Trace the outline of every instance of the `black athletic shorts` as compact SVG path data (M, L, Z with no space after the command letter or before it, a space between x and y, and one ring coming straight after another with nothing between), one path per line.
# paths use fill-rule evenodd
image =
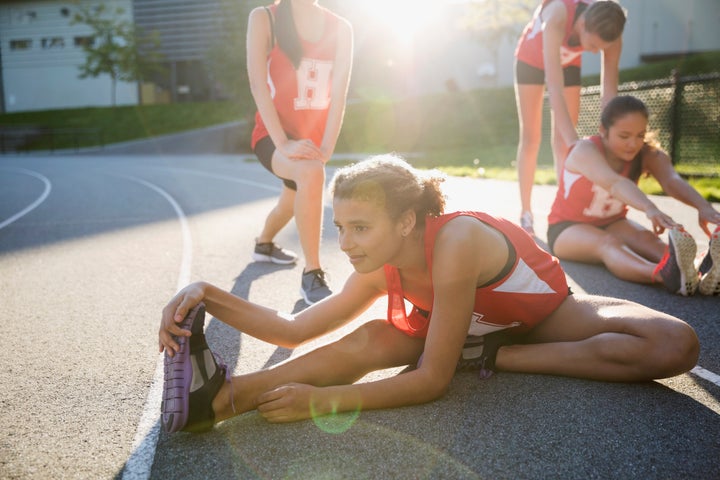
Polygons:
M569 227L578 223L579 222L568 221L564 221L554 224L549 224L547 232L547 239L548 247L551 253L555 256L554 248L554 244L559 236L563 231Z
M278 176L272 169L272 157L276 149L271 137L267 136L259 140L256 144L254 151L258 159L263 166L274 175L281 179L286 187L297 192L297 186L295 182Z
M545 75L544 70L530 65L522 61L516 60L515 65L515 78L517 84L545 85ZM581 86L581 67L571 65L563 68L564 87Z
M547 239L548 247L551 253L555 256L554 249L554 245L557 239L562 232L566 229L574 225L579 224L583 224L582 222L568 221L563 221L548 226L547 235ZM602 230L607 228L616 222L609 223L611 224L600 226L594 226Z

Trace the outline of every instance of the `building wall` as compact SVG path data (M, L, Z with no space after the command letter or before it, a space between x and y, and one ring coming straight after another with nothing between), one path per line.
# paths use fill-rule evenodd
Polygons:
M163 57L166 68L165 74L154 77L155 83L167 93L173 101L194 100L207 100L213 97L213 87L206 63L209 51L219 40L223 11L219 0L133 0L133 7L135 24L141 32L154 32L159 36L160 44L159 50Z
M2 68L3 104L6 112L112 105L112 88L109 76L83 79L78 78L78 66L84 63L84 54L79 42L90 34L90 29L83 25L70 25L74 9L72 1L38 0L22 2L0 2L0 44L2 55ZM138 89L136 83L119 82L116 90L117 104L138 104ZM132 11L131 0L116 0L105 3L113 9L118 6L124 8L129 19ZM96 3L83 0L82 4Z
M506 38L496 55L466 33L449 28L464 11L459 2L447 2L448 8L438 14L437 25L424 28L413 46L390 46L392 26L378 27L378 18L363 10L354 0L326 0L354 22L356 55L352 83L353 91L358 92L369 89L384 90L393 95L414 95L456 88L463 90L495 85L511 85L513 81L513 53L517 38ZM29 110L111 105L111 86L109 77L79 80L77 67L85 61L82 50L74 41L90 32L82 25L69 26L73 5L73 0L0 0L0 73L3 107L8 112ZM218 24L222 11L220 0L112 0L104 2L111 7L122 6L141 31L159 33L168 72L147 87L157 89L173 101L214 99L212 79L205 68L207 52L218 38ZM634 67L654 55L720 50L720 0L620 0L628 15L620 68ZM137 84L120 82L117 89L117 104L135 104L139 102ZM586 53L583 60L583 74L599 73L601 55ZM84 4L94 4L99 0L80 0Z
M627 22L623 40L623 49L620 65L621 69L638 66L645 60L670 54L678 54L720 50L720 0L620 0L620 4L627 10ZM600 55L585 53L583 57L583 73L596 74L600 72L601 64Z
M635 67L648 60L668 54L678 54L720 50L720 0L618 0L627 11L628 18L623 39L623 50L620 62L620 69ZM450 47L441 52L433 53L432 57L425 56L429 50L423 48L422 55L416 55L420 69L418 74L427 77L422 87L434 92L442 88L443 82L430 79L436 72L452 72L457 84L462 88L473 88L490 84L509 86L513 84L514 52L518 38L506 38L501 45L496 59L481 43L463 38L463 34L455 34L453 38L444 40L444 45ZM583 74L599 74L601 69L601 54L583 53ZM463 10L453 7L454 15L463 15ZM450 19L445 21L445 26L453 23Z

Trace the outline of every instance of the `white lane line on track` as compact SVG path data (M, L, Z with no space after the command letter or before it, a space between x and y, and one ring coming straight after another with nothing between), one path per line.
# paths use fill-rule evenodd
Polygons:
M32 176L42 181L45 185L44 191L37 199L24 209L4 221L0 225L0 229L6 227L33 210L43 202L48 196L52 188L52 183L44 176L34 171L18 168L7 168L6 170L24 174Z
M274 192L279 192L283 189L279 187L253 181L225 175L214 174L199 170L174 167L144 167L144 169L157 169L168 170L187 173L217 179L238 183L239 183Z
M164 374L163 353L157 356L156 366L153 378L132 445L132 452L125 465L122 479L147 479L150 475L160 429L160 408L162 397ZM117 175L141 184L153 190L162 196L171 204L178 218L181 228L183 245L180 271L176 290L179 290L190 282L190 277L192 257L192 239L186 215L174 198L161 188L144 180L124 175Z
M695 375L708 381L720 387L720 375L718 375L697 365L690 371Z

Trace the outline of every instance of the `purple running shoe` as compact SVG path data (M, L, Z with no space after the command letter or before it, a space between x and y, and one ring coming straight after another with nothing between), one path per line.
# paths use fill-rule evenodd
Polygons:
M179 349L172 358L166 352L164 358L164 383L163 398L161 408L161 419L164 430L169 433L177 432L185 426L189 412L189 393L193 375L190 357L190 337L181 336L173 338L179 344ZM191 331L194 335L198 330L202 334L204 327L205 308L204 304L200 303L190 311L179 325L181 329Z
M201 303L192 309L181 323L180 328L191 331L191 337L180 337L175 339L179 345L179 351L172 357L166 354L164 360L165 372L163 398L161 409L161 420L164 430L169 433L184 431L198 433L211 430L215 422L215 413L212 407L213 400L225 382L230 383L230 402L235 412L231 381L228 369L208 347L204 334L205 306Z

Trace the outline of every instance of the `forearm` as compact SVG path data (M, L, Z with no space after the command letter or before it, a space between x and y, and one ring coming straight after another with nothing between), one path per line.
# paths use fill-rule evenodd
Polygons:
M578 139L577 131L569 112L564 96L563 87L557 88L552 88L548 85L548 91L550 107L553 113L555 129L559 132L566 145L573 145Z
M242 332L269 343L289 348L293 348L307 340L300 334L298 326L289 314L283 314L275 310L252 303L208 283L199 282L204 293L202 301L205 303L207 312L228 325Z
M251 85L251 92L257 108L270 137L276 147L282 147L288 140L287 135L283 128L278 114L268 89L267 85Z
M329 160L334 151L341 128L345 111L345 102L344 99L339 102L333 102L330 108L326 125L321 145L320 147L325 157L325 161Z
M657 207L638 187L635 183L625 177L619 179L610 186L609 193L614 197L620 200L631 207L641 211L646 212L651 209L656 209Z
M705 208L712 207L709 202L702 197L695 189L679 176L674 176L667 184L662 186L666 194L682 202L699 210Z
M619 62L622 45L622 38L620 38L604 52L603 50L602 57L603 65L601 71L601 106L605 107L609 101L617 95L619 78Z
M414 371L371 382L326 387L322 388L322 394L318 397L319 401L312 408L319 414L327 414L337 412L347 412L361 410L369 410L401 407L425 403L438 399L446 392L447 384L427 378L419 371Z
M335 60L335 65L333 75L331 101L323 137L320 147L326 162L328 161L335 149L336 144L340 131L345 113L347 97L352 66L353 50L352 28L348 25L342 28L339 34L338 49Z

